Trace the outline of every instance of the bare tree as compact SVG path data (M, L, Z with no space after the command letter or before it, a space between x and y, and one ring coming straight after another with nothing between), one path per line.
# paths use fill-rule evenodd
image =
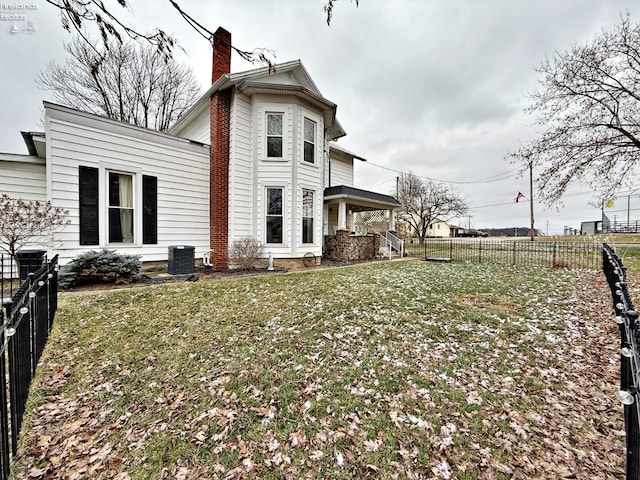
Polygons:
M328 26L330 26L333 16L333 9L337 0L328 0L324 7L324 9L326 16L326 21ZM357 8L359 5L359 0L350 0L355 3Z
M10 197L4 193L0 197L0 249L9 254L18 265L17 253L21 248L30 243L42 243L46 237L50 237L65 225L71 223L66 218L68 211L52 205L49 201L45 202L34 201L30 202Z
M397 200L401 203L400 218L409 224L418 237L420 244L424 243L429 226L438 221L448 221L456 217L466 215L468 208L467 202L463 199L448 186L429 180L425 180L409 173L401 175L398 182Z
M69 32L75 32L93 49L93 45L88 38L87 26L96 26L104 46L107 50L114 40L118 43L122 43L124 38L128 37L134 40L146 41L155 49L159 56L168 61L173 58L173 51L178 45L177 40L160 28L156 28L150 32L144 33L128 25L120 19L120 13L111 7L106 5L104 0L45 0L51 5L59 10L61 21L63 28ZM251 50L243 50L231 45L232 49L244 59L253 63L257 62L266 63L272 67L270 56L273 52L263 48L258 48ZM212 42L214 34L191 16L174 0L168 1L192 28ZM324 9L326 16L327 25L330 25L336 0L328 0L325 4ZM125 0L115 0L118 6L127 9L129 3ZM360 0L352 0L357 6Z
M114 41L108 48L97 52L79 37L74 37L73 41L64 45L68 57L64 65L50 63L38 76L37 82L40 87L54 91L55 101L85 111L98 114L144 127L165 131L196 101L200 94L200 86L189 68L172 60L165 61L152 47L128 42L119 43Z
M634 173L640 159L640 25L631 23L627 14L612 31L602 31L589 43L573 46L569 51L557 53L545 61L538 70L542 76L538 90L531 95L531 105L525 112L537 116L536 121L542 132L538 137L510 156L523 164L522 172L527 172L530 162L538 171L536 182L541 200L548 205L560 202L569 185L575 182L587 183L598 196L598 201L612 197L615 190L630 185L635 179Z

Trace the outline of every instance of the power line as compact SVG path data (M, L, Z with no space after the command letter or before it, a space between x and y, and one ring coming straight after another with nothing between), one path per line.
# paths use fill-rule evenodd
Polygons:
M460 181L437 179L432 177L417 175L412 173L377 164L367 160L366 164L370 165L400 174L411 175L415 177L437 182L455 184L470 184L489 183L512 178L514 174L520 170L518 167L495 175L476 180L466 181Z

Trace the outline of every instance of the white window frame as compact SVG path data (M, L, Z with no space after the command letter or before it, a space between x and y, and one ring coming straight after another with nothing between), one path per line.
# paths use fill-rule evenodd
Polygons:
M311 189L303 188L302 191L301 214L301 243L304 245L315 245L315 228L316 208L315 204L316 194L315 190ZM311 216L305 215L305 194L311 194ZM305 241L305 220L311 219L311 241Z
M265 148L264 157L269 160L281 160L285 158L285 141L286 117L285 112L281 111L276 111L270 110L265 112L265 118L264 116L265 126L264 131L265 135L264 148ZM270 115L275 115L280 116L281 120L281 130L280 135L270 135L269 132L269 119L268 121ZM281 156L269 156L269 138L280 138L281 144Z
M312 119L305 115L303 118L303 130L302 134L303 139L302 150L302 161L307 164L314 165L317 159L317 136L318 122ZM312 140L308 140L306 136L306 125L309 121L313 126L313 135ZM306 159L306 146L310 144L313 149L312 154L311 161Z
M138 181L138 173L115 169L105 169L105 207L106 211L105 220L106 245L136 245L138 238L138 225L139 201L137 197L138 191L137 185ZM131 211L131 241L122 241L118 242L110 240L111 234L110 223L111 213L112 209L127 210ZM112 206L110 196L110 180L111 174L127 176L131 178L131 190L130 194L131 198L131 207Z
M264 224L265 228L264 235L264 243L268 245L277 245L281 246L285 245L285 237L286 233L285 222L285 205L286 195L285 188L282 186L266 186L265 191ZM269 242L269 217L279 217L281 220L281 242ZM269 214L270 199L269 190L281 190L281 203L280 214Z

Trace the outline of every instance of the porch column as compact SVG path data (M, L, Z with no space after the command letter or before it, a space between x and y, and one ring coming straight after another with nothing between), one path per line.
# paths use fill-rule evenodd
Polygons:
M338 213L338 227L337 225L338 230L346 230L346 202L342 200L339 202Z
M396 231L395 222L395 211L394 209L390 209L389 212L389 231L394 232Z
M329 235L329 226L328 228L329 220L329 208L328 204L325 203L323 206L323 235Z

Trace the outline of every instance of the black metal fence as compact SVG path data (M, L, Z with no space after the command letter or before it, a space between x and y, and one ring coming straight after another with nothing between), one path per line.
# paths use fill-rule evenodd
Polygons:
M44 256L36 263L32 262L26 270L20 272L26 278L15 291L11 290L10 299L5 299L3 289L3 301L0 309L0 480L8 479L11 459L17 452L17 443L30 385L32 379L49 334L57 307L58 258L56 255L50 262ZM0 280L4 284L7 279L13 282L13 271L5 275L4 269L0 269Z
M620 259L609 245L603 244L603 269L611 292L613 307L619 327L621 340L620 371L620 390L617 396L624 406L624 416L626 436L626 480L638 480L640 476L640 398L638 394L640 387L640 332L638 320L638 313L634 307L627 288L626 269Z
M468 261L476 263L494 263L514 265L600 269L602 244L594 242L549 242L518 240L499 240L480 238L475 239L447 238L427 238L424 245L414 244L405 244L405 249L410 255L423 256L427 259L435 259L457 261Z
M603 225L602 233L640 233L640 221L636 220L634 221L626 222L616 221L612 222L607 225Z
M638 394L640 390L640 332L638 320L638 313L634 307L627 288L626 269L621 260L609 245L603 244L603 269L611 292L613 307L619 327L621 340L620 371L620 390L617 396L624 406L624 416L626 436L626 480L638 480L640 476L640 398Z

